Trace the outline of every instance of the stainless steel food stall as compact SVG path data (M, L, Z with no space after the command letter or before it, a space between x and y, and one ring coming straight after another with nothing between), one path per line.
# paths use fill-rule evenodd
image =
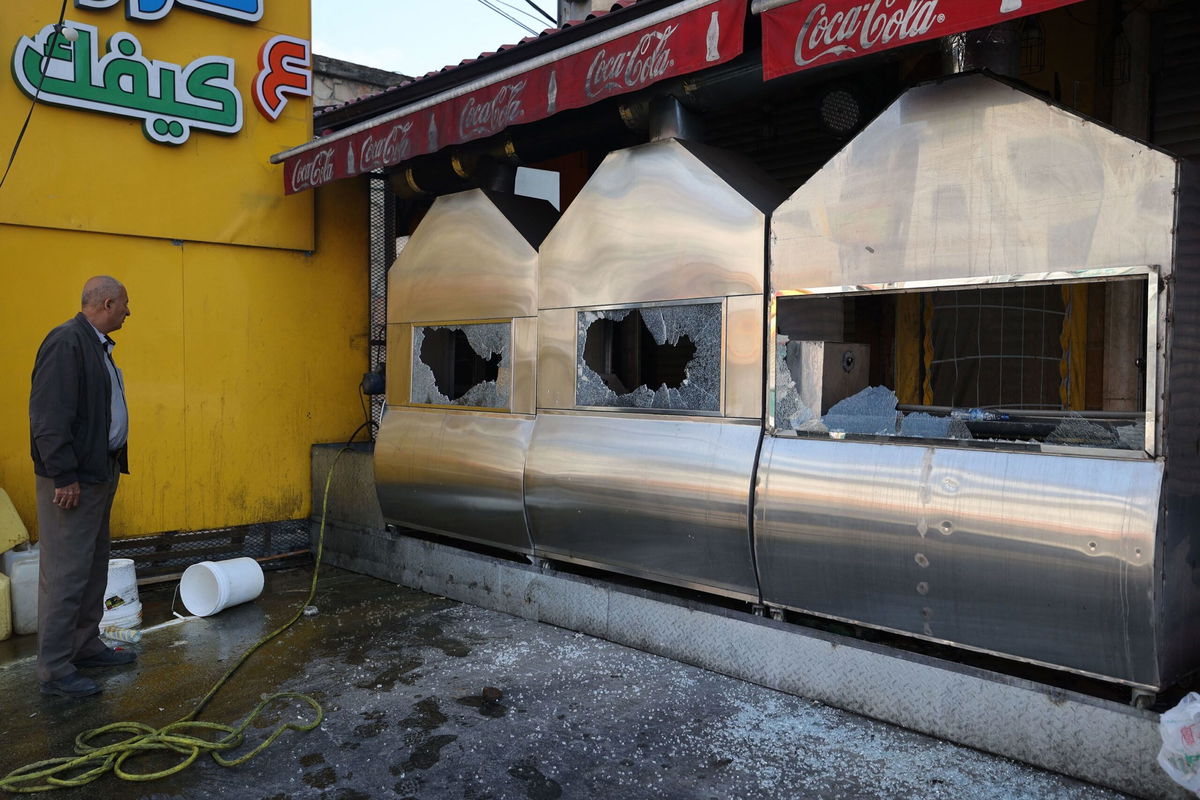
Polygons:
M744 160L692 141L665 135L648 144L610 153L543 243L540 260L538 412L526 470L526 505L537 554L748 600L758 599L749 530L751 483L761 435L765 236L768 211L783 197L772 181Z
M771 223L768 410L755 504L755 545L765 603L1152 689L1175 681L1197 664L1200 618L1195 574L1199 443L1196 401L1200 363L1198 188L1190 165L991 76L972 74L910 89L777 210Z
M533 425L537 335L537 249L558 215L548 203L498 191L474 189L437 198L389 271L387 405L375 446L375 473L382 512L389 522L525 553L532 552L523 506L523 469Z

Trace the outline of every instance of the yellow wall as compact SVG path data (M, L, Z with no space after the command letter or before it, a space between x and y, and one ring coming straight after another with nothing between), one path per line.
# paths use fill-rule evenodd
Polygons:
M137 122L95 113L39 105L0 197L0 285L4 286L0 331L0 480L32 533L36 520L27 410L30 372L37 347L48 330L78 312L81 283L94 274L112 274L129 288L132 315L117 333L115 357L125 373L131 418L129 475L123 479L113 512L113 536L122 537L301 518L310 512L309 450L312 443L344 440L364 418L356 388L368 360L366 181L354 179L284 199L280 168L267 163L268 155L309 138L312 103L293 97L276 124L261 118L249 95L259 43L277 32L309 36L308 0L268 0L261 25L244 26L178 7L162 23L127 22L120 6L98 12L68 7L67 16L107 30L136 31L150 57L178 61L209 53L237 58L237 83L246 105L244 131L226 138L195 130L186 144L174 148L145 140ZM57 18L58 0L6 0L0 23L0 51L11 61L15 41ZM6 158L30 103L10 79L0 70L0 149Z
M4 312L0 317L0 373L7 377L0 385L0 485L9 492L26 526L34 530L36 518L27 413L30 372L37 347L48 330L76 313L83 281L93 274L112 274L128 285L133 315L113 337L118 343L114 355L125 373L131 417L130 474L123 481L113 514L114 537L299 518L309 514L309 445L345 439L363 419L356 386L367 365L366 199L362 181L343 181L318 191L319 249L313 253L194 243L0 225L0 270L5 288Z
M102 38L124 30L139 38L145 57L185 65L203 56L225 56L235 59L235 83L243 98L244 128L230 136L197 130L180 146L148 142L140 120L97 112L38 104L10 174L0 194L0 221L28 225L312 250L312 198L310 192L284 197L281 169L268 163L269 156L312 138L312 107L310 99L291 97L279 120L271 122L257 112L251 94L260 46L278 32L306 39L310 36L309 0L266 0L263 20L256 24L237 23L177 5L164 20L148 22L125 19L123 3L99 10L67 6L65 19L97 27ZM31 102L11 76L16 46L22 36L34 37L46 24L57 22L60 0L2 0L0 19L0 52L6 63L0 70L0 148L5 163Z

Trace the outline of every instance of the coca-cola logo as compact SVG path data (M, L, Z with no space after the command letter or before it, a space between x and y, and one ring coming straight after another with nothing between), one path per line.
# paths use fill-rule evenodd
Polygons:
M610 55L606 49L601 49L596 55L587 73L584 89L588 98L594 98L607 91L645 86L663 76L675 63L671 56L669 38L680 28L677 23L659 30L645 32L631 49Z
M797 66L809 66L821 59L834 59L874 49L893 47L926 35L934 25L945 22L945 15L937 13L939 0L871 0L831 13L826 3L819 3L812 7L797 38L794 59Z
M360 147L359 168L362 173L399 163L409 157L412 147L409 135L413 126L411 120L391 126L385 135L375 135L374 131L367 135Z
M459 133L463 137L492 134L499 131L521 118L524 114L522 94L527 84L527 79L519 82L503 86L492 99L484 103L480 103L473 97L469 98L465 104L459 120Z
M323 185L330 182L334 179L334 160L335 148L331 146L317 151L308 159L298 159L292 167L290 178L291 190L294 192Z

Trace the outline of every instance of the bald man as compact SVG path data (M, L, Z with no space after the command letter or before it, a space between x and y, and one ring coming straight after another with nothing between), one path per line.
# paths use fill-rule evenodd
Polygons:
M37 672L43 694L82 698L102 691L98 683L78 670L116 666L134 661L133 651L109 649L99 637L99 623L103 615L109 553L109 517L120 474L128 473L126 447L128 420L123 378L111 355L115 344L108 334L121 328L130 313L127 289L113 277L97 276L85 282L81 313L49 332L35 357L29 406L32 455L36 477L40 563Z

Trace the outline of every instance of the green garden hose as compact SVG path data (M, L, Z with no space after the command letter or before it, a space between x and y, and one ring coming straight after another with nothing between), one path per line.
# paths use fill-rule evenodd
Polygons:
M222 767L235 767L245 763L263 751L287 730L310 731L320 725L325 715L321 705L310 696L291 692L277 693L263 699L237 726L201 721L195 719L241 666L259 649L291 627L302 615L315 596L323 548L329 491L337 461L352 447L348 444L337 452L325 482L320 526L311 585L307 597L296 612L284 625L260 640L244 653L187 715L159 729L139 722L117 722L80 733L75 740L75 756L52 758L19 767L0 779L0 790L15 793L39 792L83 786L110 772L126 781L152 781L178 773L190 766L202 753L208 753ZM235 758L227 758L224 754L241 746L246 730L272 702L284 699L298 700L309 705L314 711L314 718L304 723L287 722L280 725L261 743L248 752ZM181 761L166 769L145 773L130 771L130 763L137 757L164 751L173 752L183 756ZM93 744L96 740L114 735L129 735L122 740L106 745ZM205 738L214 734L224 734L219 738Z

